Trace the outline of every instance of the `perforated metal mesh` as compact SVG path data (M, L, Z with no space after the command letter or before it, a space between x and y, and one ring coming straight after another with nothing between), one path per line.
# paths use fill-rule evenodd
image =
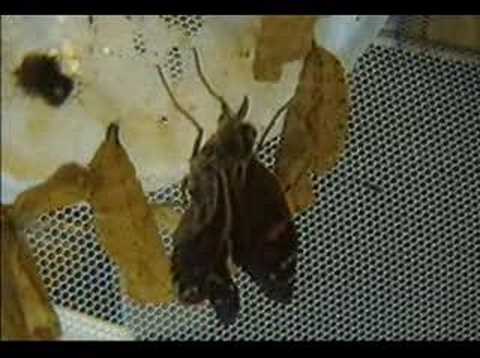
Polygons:
M50 295L55 303L127 327L139 339L161 340L170 339L218 340L239 339L461 339L480 340L480 160L480 63L459 61L428 52L417 53L380 43L371 46L360 59L351 78L352 87L351 136L344 158L330 175L315 181L317 203L313 208L295 218L300 237L297 287L293 303L284 306L268 300L244 273L236 278L241 294L241 311L237 322L229 328L221 327L209 306L185 307L175 303L163 306L138 307L120 294L116 268L96 241L91 207L84 203L43 216L29 233L28 237ZM150 200L180 203L177 188L171 187L150 194ZM271 167L276 140L263 151L261 159ZM171 253L171 237L162 237ZM164 20L180 27L173 16Z
M159 17L166 22L169 27L177 27L181 29L187 36L192 36L196 35L198 31L202 28L203 24L203 20L202 16L198 15L163 15Z

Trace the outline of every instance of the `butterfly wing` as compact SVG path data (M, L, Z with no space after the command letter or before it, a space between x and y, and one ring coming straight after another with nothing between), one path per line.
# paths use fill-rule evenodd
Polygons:
M237 221L233 235L233 254L234 262L248 272L268 297L277 301L286 303L290 301L293 295L297 256L297 238L295 228L291 218L291 214L277 177L255 159L252 159L249 164L243 188L234 192L234 214Z
M227 265L227 260L229 253L230 239L226 237L227 231L225 231L230 213L227 208L228 199L225 195L222 181L215 170L203 169L199 176L191 178L192 183L191 187L192 203L183 216L180 224L174 234L173 271L180 301L189 304L196 304L208 299L212 305L219 320L226 325L233 322L238 314L240 306L238 290L230 275Z

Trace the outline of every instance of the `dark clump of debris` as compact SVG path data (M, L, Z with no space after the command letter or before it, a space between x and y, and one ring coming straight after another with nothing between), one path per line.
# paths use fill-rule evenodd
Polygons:
M57 107L63 104L73 90L73 80L61 72L60 66L56 58L43 54L29 54L23 59L22 63L15 72L19 85L28 95L42 97L49 105Z

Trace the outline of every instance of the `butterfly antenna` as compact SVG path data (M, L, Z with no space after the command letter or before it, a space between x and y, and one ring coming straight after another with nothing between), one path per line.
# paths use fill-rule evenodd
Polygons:
M233 119L233 113L223 97L216 93L211 86L205 76L202 70L198 51L196 48L193 48L194 60L197 72L201 80L201 81L206 88L209 93L216 99L219 101L222 107L222 111L226 112L229 117Z
M198 152L202 141L203 135L203 130L201 126L190 113L187 112L178 102L173 94L172 90L168 84L161 68L158 64L156 67L158 71L161 80L168 94L176 109L186 117L193 125L197 131L197 136L194 145L192 153L193 158Z
M262 135L255 151L257 153L261 150L268 135L269 134L273 127L280 117L281 114L289 107L292 102L294 97L292 96L289 100L278 109L271 120L270 121Z

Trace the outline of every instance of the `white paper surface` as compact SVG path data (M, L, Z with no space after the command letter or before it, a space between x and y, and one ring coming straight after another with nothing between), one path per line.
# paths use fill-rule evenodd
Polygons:
M126 328L106 322L96 318L79 313L63 307L56 306L55 308L60 320L62 328L62 336L60 340L69 341L92 341L129 341L134 340L134 337Z

